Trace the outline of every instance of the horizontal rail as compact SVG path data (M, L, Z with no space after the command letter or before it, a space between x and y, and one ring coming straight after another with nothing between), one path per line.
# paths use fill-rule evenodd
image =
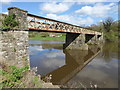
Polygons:
M39 30L56 31L54 32L64 32L68 33L66 32L75 33L80 33L88 34L92 34L96 35L94 34L101 35L102 35L102 33L95 31L82 27L75 25L59 21L43 17L31 14L28 13L27 15L29 19L27 19L28 21L28 29ZM4 17L8 15L5 14L0 14L0 15Z
M83 27L82 27L75 25L64 22L59 21L47 18L35 15L31 14L28 13L28 16L30 16L38 18L47 20L55 22L61 23L74 26L82 28L85 28Z
M89 28L78 26L79 25L75 25L68 23L64 22L52 19L51 19L44 17L39 16L28 13L27 15L30 16L38 18L47 20L55 22L61 23L69 25L74 26L81 28L87 29ZM88 29L91 30L93 29Z
M44 30L51 31L64 32L77 33L92 34L96 34L101 35L101 33L99 32L94 31L86 29L82 27L70 24L63 22L62 22L55 20L43 17L37 16L32 14L28 14L28 18L27 16L28 22L28 27L29 29L38 30Z

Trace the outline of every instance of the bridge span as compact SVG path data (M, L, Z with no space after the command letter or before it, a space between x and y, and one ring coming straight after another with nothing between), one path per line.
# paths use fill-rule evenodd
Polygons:
M15 18L18 22L19 21L18 29L16 30L21 31L30 31L30 30L34 31L49 32L53 32L66 33L66 41L63 47L65 49L73 49L88 50L88 45L86 44L90 43L94 44L95 42L95 44L101 42L102 42L103 38L103 34L100 32L90 30L76 25L74 25L67 23L51 19L35 15L28 13L28 11L20 9L21 8L11 7L9 8L8 9L8 14L13 14L14 12L15 16Z
M28 29L31 30L31 29L36 30L40 30L54 32L58 32L73 33L80 33L87 34L91 34L95 35L95 34L99 35L103 34L102 33L90 30L87 29L76 25L74 25L67 23L51 19L43 17L38 16L31 14L28 13L27 15L28 25Z

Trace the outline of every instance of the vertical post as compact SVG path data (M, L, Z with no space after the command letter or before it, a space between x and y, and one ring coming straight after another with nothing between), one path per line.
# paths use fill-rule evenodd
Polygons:
M86 34L72 33L67 33L66 37L66 41L63 47L65 49L75 49L84 50L88 50L88 46L85 42L85 38L86 40L85 35Z
M27 13L29 12L26 11L15 7L12 7L8 8L9 15L11 14L15 14L15 18L19 23L17 30L19 31L10 32L12 31L6 32L5 31L3 43L5 42L6 43L4 40L7 40L7 44L9 45L6 46L1 48L5 49L7 54L5 55L9 55L6 57L6 61L7 61L11 62L10 61L12 62L9 64L13 65L17 65L15 66L20 67L27 65L31 66L28 64L30 64L29 61L28 46L29 45L28 42L28 37L29 33L28 31L24 31L28 29Z
M94 44L96 44L98 40L97 39L97 34L93 35L88 35L87 38L91 39L89 40L88 41L87 43Z
M13 14L14 13L16 17L15 18L19 23L18 30L27 30L28 28L27 15L28 11L23 10L15 7L10 7L9 9L8 7L9 13L9 14Z

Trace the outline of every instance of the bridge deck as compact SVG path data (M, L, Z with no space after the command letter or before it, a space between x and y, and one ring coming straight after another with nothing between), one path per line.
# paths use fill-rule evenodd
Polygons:
M44 31L57 32L73 33L80 33L87 34L91 34L95 35L95 34L99 35L103 35L99 32L98 32L90 30L87 29L79 26L70 24L63 22L62 22L55 20L43 17L37 16L32 14L28 14L27 21L28 19L28 29L31 30L38 30L36 31L40 30Z
M86 28L75 25L74 25L67 23L51 19L39 16L38 16L31 14L28 13L27 16L28 26L28 30L31 30L40 31L38 30L43 31L56 32L71 33L78 33L89 34L96 35L94 34L101 35L102 35L102 33L95 31L86 29ZM3 16L4 16L4 14L0 15Z

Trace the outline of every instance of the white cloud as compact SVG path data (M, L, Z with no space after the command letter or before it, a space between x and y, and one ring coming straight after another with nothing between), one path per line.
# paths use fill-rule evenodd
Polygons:
M47 14L46 16L49 18L58 20L63 21L67 21L67 22L71 21L70 17L72 16L64 15L50 14Z
M109 14L109 12L113 12L111 11L113 8L114 7L117 5L115 3L111 3L107 5L105 5L101 3L97 3L93 6L85 6L80 9L76 11L75 12L81 15L87 16L98 17L103 17Z
M98 3L91 2L88 4L92 3L90 4L94 3L93 6L91 6L87 5L76 11L71 14L63 15L58 15L54 13L54 12L56 12L60 10L58 9L57 11L53 11L53 12L53 13L50 13L46 14L47 17L52 19L56 19L57 20L62 21L73 24L78 25L89 25L93 24L94 20L91 18L100 17L105 17L110 15L114 12L115 14L117 11L117 7L116 3L110 3L108 4ZM87 16L85 19L84 16ZM75 3L70 4L72 5ZM68 0L63 0L66 1Z
M118 16L118 11L119 13L118 8L118 4L117 4L112 7L110 12L111 14L116 13Z
M63 59L54 58L50 57L52 58L46 59L45 58L43 63L45 67L50 68L60 67L66 64L65 63L63 60Z
M119 0L63 0L64 3L65 2L119 2ZM15 0L15 2L53 2L54 1L61 2L62 0ZM0 0L1 1L13 1L11 0Z
M2 12L3 14L7 14L8 16L8 12Z
M80 25L89 24L89 25L93 23L94 22L92 18L88 17L89 18L82 18L70 15L62 15L50 14L45 15L49 18L54 19L61 21L62 21L73 24L78 25Z
M56 52L51 52L46 54L46 57L49 58L55 58L59 56L60 57L64 56L64 53L62 51L58 51Z
M41 6L39 7L43 9L41 10L48 13L61 13L66 11L69 10L73 3L67 3L59 2L61 3L54 2L50 2L52 3L45 3Z
M88 25L93 24L94 20L92 18L88 17L86 18L82 18L84 19L80 18L79 21L76 21L80 24L90 24Z
M108 0L85 0L83 1L77 0L76 3L82 5L94 4L98 2L106 2Z
M8 3L12 2L16 0L0 0L0 2L2 2L4 4L10 4Z
M2 11L2 3L0 3L0 14Z
M106 0L85 0L82 2L104 2L108 0ZM78 1L79 3L79 0Z
M64 54L62 50L55 52L48 52L44 53L45 58L48 58L43 60L45 61L43 62L44 66L45 66L49 68L51 68L52 66L52 68L56 67L60 67L64 65L65 65L65 60L61 58L58 57L64 57Z
M119 0L64 0L64 2L119 2Z
M29 54L32 55L36 54L41 51L43 51L43 50L42 46L29 46L29 50L30 50Z

